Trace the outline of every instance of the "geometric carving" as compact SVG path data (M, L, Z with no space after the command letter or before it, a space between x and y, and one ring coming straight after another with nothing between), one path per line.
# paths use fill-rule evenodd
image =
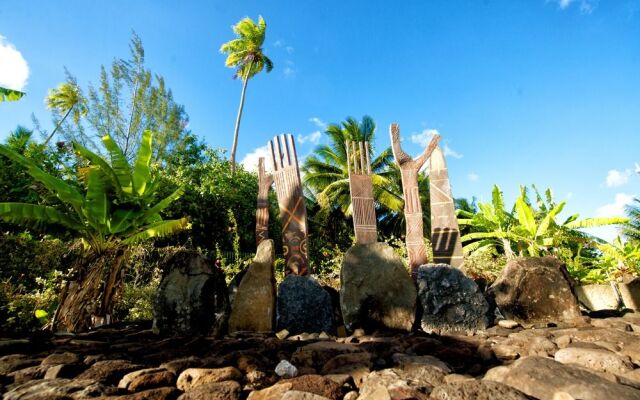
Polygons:
M448 264L454 267L461 267L464 261L459 229L444 155L439 147L433 153L430 160L430 188L431 228L432 226L431 239L433 249L434 263L441 263Z
M269 190L273 182L273 175L265 173L264 157L260 157L258 163L258 190L256 216L256 246L258 246L263 240L268 239L269 209L269 205L268 198Z
M376 217L374 204L368 142L355 142L346 140L345 144L347 157L347 162L354 228L357 244L362 244L375 243L377 239Z
M423 214L420 199L418 180L418 175L420 170L437 146L440 136L436 134L432 137L431 141L427 147L419 157L413 159L406 153L402 150L400 142L400 132L398 123L392 123L390 127L390 133L392 145L392 149L395 160L400 169L401 173L404 201L404 210L406 229L406 236L405 240L409 262L412 274L415 278L418 267L428 263L426 248L424 243Z
M292 273L296 275L308 275L307 219L305 202L302 189L294 140L291 134L277 136L269 142L273 166L273 174L280 212L280 220L282 224L283 248L286 266L285 270L286 274Z

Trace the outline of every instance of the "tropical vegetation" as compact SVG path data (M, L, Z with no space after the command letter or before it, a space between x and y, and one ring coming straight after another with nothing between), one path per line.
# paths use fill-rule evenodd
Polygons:
M23 97L26 94L23 92L6 88L0 87L0 102L9 101L16 101Z

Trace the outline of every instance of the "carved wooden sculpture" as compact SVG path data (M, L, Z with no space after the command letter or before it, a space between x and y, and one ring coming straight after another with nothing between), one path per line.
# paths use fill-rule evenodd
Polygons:
M445 159L443 154L439 147L434 150L430 160L430 177L431 235L433 250L434 262L448 264L455 267L460 267L464 261L459 229L455 211Z
M375 213L369 153L369 146L368 142L355 142L347 140L345 144L347 156L347 162L354 228L356 239L356 243L360 244L375 243L377 239L376 217Z
M269 142L273 165L273 174L280 211L280 217L282 225L284 254L287 274L292 273L296 275L308 275L307 220L306 207L302 189L294 140L292 135L279 135Z
M440 136L435 134L428 146L419 157L413 159L401 149L400 139L399 124L393 123L390 127L390 132L393 152L395 160L401 171L402 182L404 198L404 210L406 229L406 247L412 274L415 275L417 268L421 265L428 263L428 259L426 249L424 242L423 221L423 214L420 199L418 183L418 175L420 170L426 161L437 146Z
M260 156L258 163L258 192L257 199L256 222L256 245L258 246L263 240L268 239L269 209L268 194L273 181L273 175L265 172L264 158Z

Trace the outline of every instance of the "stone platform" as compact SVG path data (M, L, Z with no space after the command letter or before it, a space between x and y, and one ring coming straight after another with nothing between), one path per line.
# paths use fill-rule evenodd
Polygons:
M278 339L273 333L253 334L240 332L222 339L175 337L158 337L151 332L149 323L121 324L74 336L58 336L43 334L26 339L0 339L0 391L5 399L79 399L99 397L113 399L297 399L319 400L390 399L443 399L454 400L477 399L640 399L640 314L628 313L619 317L599 318L579 317L574 321L552 326L541 325L524 328L512 321L503 321L498 325L472 335L440 335L420 333L364 332L357 329L352 337L338 338L323 333L305 334ZM297 368L297 377L280 377L273 370L281 360L287 360Z

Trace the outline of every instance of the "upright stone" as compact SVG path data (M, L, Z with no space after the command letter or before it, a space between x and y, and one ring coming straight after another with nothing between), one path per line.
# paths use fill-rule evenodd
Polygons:
M489 324L489 306L478 286L473 280L465 276L461 270L445 264L429 264L420 267L417 274L418 295L423 311L421 322L422 329L427 332L437 330L442 332L455 331L473 331L486 329Z
M376 217L374 204L368 142L354 142L346 140L346 149L350 191L354 228L356 239L356 243L360 244L375 243L377 239Z
M255 258L247 270L238 288L232 307L231 315L229 321L229 331L274 331L276 297L275 280L273 265L275 252L273 240L267 239L259 244Z
M416 291L414 283L404 266L400 258L387 243L373 243L362 245L355 244L346 253L342 264L340 297L342 313L346 328L351 331L357 328L363 328L369 330L381 327L410 331L414 322L416 303Z
M541 257L519 258L508 262L501 275L491 286L488 290L489 295L494 298L497 306L505 317L525 324L538 322L569 321L581 316L581 314L577 300L572 290L569 275L564 264L554 256Z
M418 183L418 177L420 170L436 147L439 140L439 135L435 135L432 139L429 145L419 157L413 159L402 150L400 142L400 133L398 124L394 123L390 125L390 131L393 153L396 164L400 167L404 199L404 212L406 228L406 239L405 239L409 263L413 276L415 277L418 267L429 262L424 241L423 215Z
M461 267L464 261L459 229L445 160L444 155L438 146L433 152L430 159L430 197L431 219L431 240L433 248L433 253L434 263L441 263L450 265L454 267Z
M258 164L258 190L256 216L256 245L259 246L262 241L268 239L269 235L269 231L268 227L269 221L269 205L268 198L269 190L273 182L273 175L265 173L264 161L264 157L260 157Z
M161 334L178 335L197 335L206 334L218 336L224 333L229 313L229 302L226 284L222 272L211 268L211 263L196 251L185 249L167 257L162 263L169 266L169 271L163 278L158 288L154 305L154 318L153 327L154 331Z
M330 296L315 279L310 276L299 276L289 273L278 287L277 308L277 330L286 329L292 334L319 332L330 332L332 328L332 304Z
M280 211L280 219L282 224L283 244L286 267L285 272L303 276L308 274L307 218L305 201L303 195L294 140L292 135L281 135L268 142L272 157L275 185Z

